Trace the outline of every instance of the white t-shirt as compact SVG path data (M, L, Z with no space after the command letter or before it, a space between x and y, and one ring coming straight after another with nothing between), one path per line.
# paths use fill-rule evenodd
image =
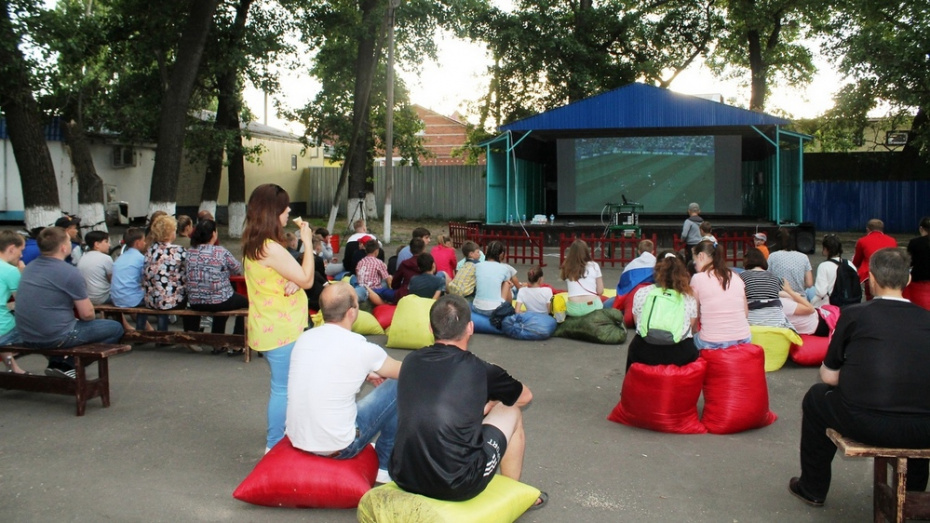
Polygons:
M817 269L814 286L815 290L815 295L811 301L813 307L818 307L829 304L829 298L835 284L838 265L831 261L827 260L819 264ZM854 269L857 269L849 260L845 260L847 264ZM834 257L833 260L839 261L840 257Z
M545 314L549 314L549 304L553 297L552 289L548 287L524 287L519 290L516 301L518 305L517 310L519 310L519 304L524 304L527 312L536 312Z
M593 261L589 261L586 265L585 272L582 278L577 281L567 280L568 297L585 296L597 296L597 279L602 277L601 269L597 263Z
M88 296L92 304L97 305L103 304L109 299L110 289L114 263L110 256L99 251L91 250L83 254L77 264L77 268L81 273L85 281Z
M381 368L388 357L383 348L366 340L364 336L331 324L325 324L305 332L297 339L291 355L288 383L288 395L286 421L286 432L294 447L310 452L326 454L342 450L355 440L357 408L356 397L368 374Z
M784 314L799 334L813 334L816 330L819 323L819 316L816 310L812 313L807 315L799 315L795 313L798 305L792 298L780 297Z

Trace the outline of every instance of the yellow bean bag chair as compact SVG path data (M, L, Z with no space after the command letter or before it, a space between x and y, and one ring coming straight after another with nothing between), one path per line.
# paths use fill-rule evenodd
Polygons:
M357 511L357 518L360 523L467 523L475 522L488 523L512 523L534 504L541 492L537 489L501 475L496 475L485 490L474 498L462 502L442 501L403 491L393 482L377 487L367 492L360 500Z
M360 310L358 316L351 329L354 332L363 335L382 335L386 333L376 318L371 313ZM320 311L311 315L311 319L313 327L318 327L324 324L322 312Z
M429 321L429 312L435 300L414 295L407 295L399 301L393 317L391 326L388 330L388 338L386 344L388 348L417 349L433 345L434 338Z
M765 361L764 368L766 372L777 371L784 365L788 358L792 344L799 344L803 342L800 337L795 331L786 328L782 328L759 326L750 326L751 336L751 343L762 347L765 355Z

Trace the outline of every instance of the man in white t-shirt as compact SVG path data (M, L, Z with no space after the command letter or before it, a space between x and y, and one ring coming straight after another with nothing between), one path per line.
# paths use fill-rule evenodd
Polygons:
M110 242L108 234L102 231L90 231L84 237L89 250L78 260L77 267L84 278L89 299L93 305L100 305L110 301L110 289L114 263L109 254Z
M390 481L388 470L397 427L396 382L402 364L387 355L383 348L369 342L361 335L352 332L351 327L358 316L358 299L355 291L347 282L327 285L319 297L324 325L304 332L298 339L292 352L289 372L286 433L294 447L326 457L348 459L357 455L377 436L376 449L379 461L378 482L383 483ZM376 388L357 402L356 397L366 378Z

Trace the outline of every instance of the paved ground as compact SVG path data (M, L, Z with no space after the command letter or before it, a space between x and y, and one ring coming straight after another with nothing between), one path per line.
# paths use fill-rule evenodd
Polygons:
M231 493L262 456L269 371L262 358L245 365L239 358L192 353L180 348L143 345L111 361L112 407L102 410L99 400L91 400L85 417L74 417L74 400L68 397L0 390L0 521L287 521L354 522L355 511L273 509L251 506L233 499ZM789 365L768 375L771 409L779 415L773 426L740 434L684 436L656 433L615 424L605 419L619 398L627 347L596 345L554 338L543 342L522 342L495 336L476 335L471 346L476 354L505 367L532 389L536 398L525 414L528 445L523 481L550 492L550 506L526 515L520 521L558 522L645 521L868 521L871 517L871 461L835 459L834 486L824 508L810 508L788 495L787 479L797 474L801 397L818 378L816 369ZM25 369L40 372L45 362L36 355L19 360ZM605 285L615 285L620 270L605 270ZM550 281L556 282L556 262L547 266ZM388 350L394 357L403 358L408 351Z

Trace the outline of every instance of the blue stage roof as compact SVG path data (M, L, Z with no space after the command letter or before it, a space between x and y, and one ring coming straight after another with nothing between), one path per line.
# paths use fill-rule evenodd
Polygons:
M499 127L501 131L554 131L577 130L701 128L714 127L741 127L767 125L788 125L789 120L724 104L639 83L635 83Z

